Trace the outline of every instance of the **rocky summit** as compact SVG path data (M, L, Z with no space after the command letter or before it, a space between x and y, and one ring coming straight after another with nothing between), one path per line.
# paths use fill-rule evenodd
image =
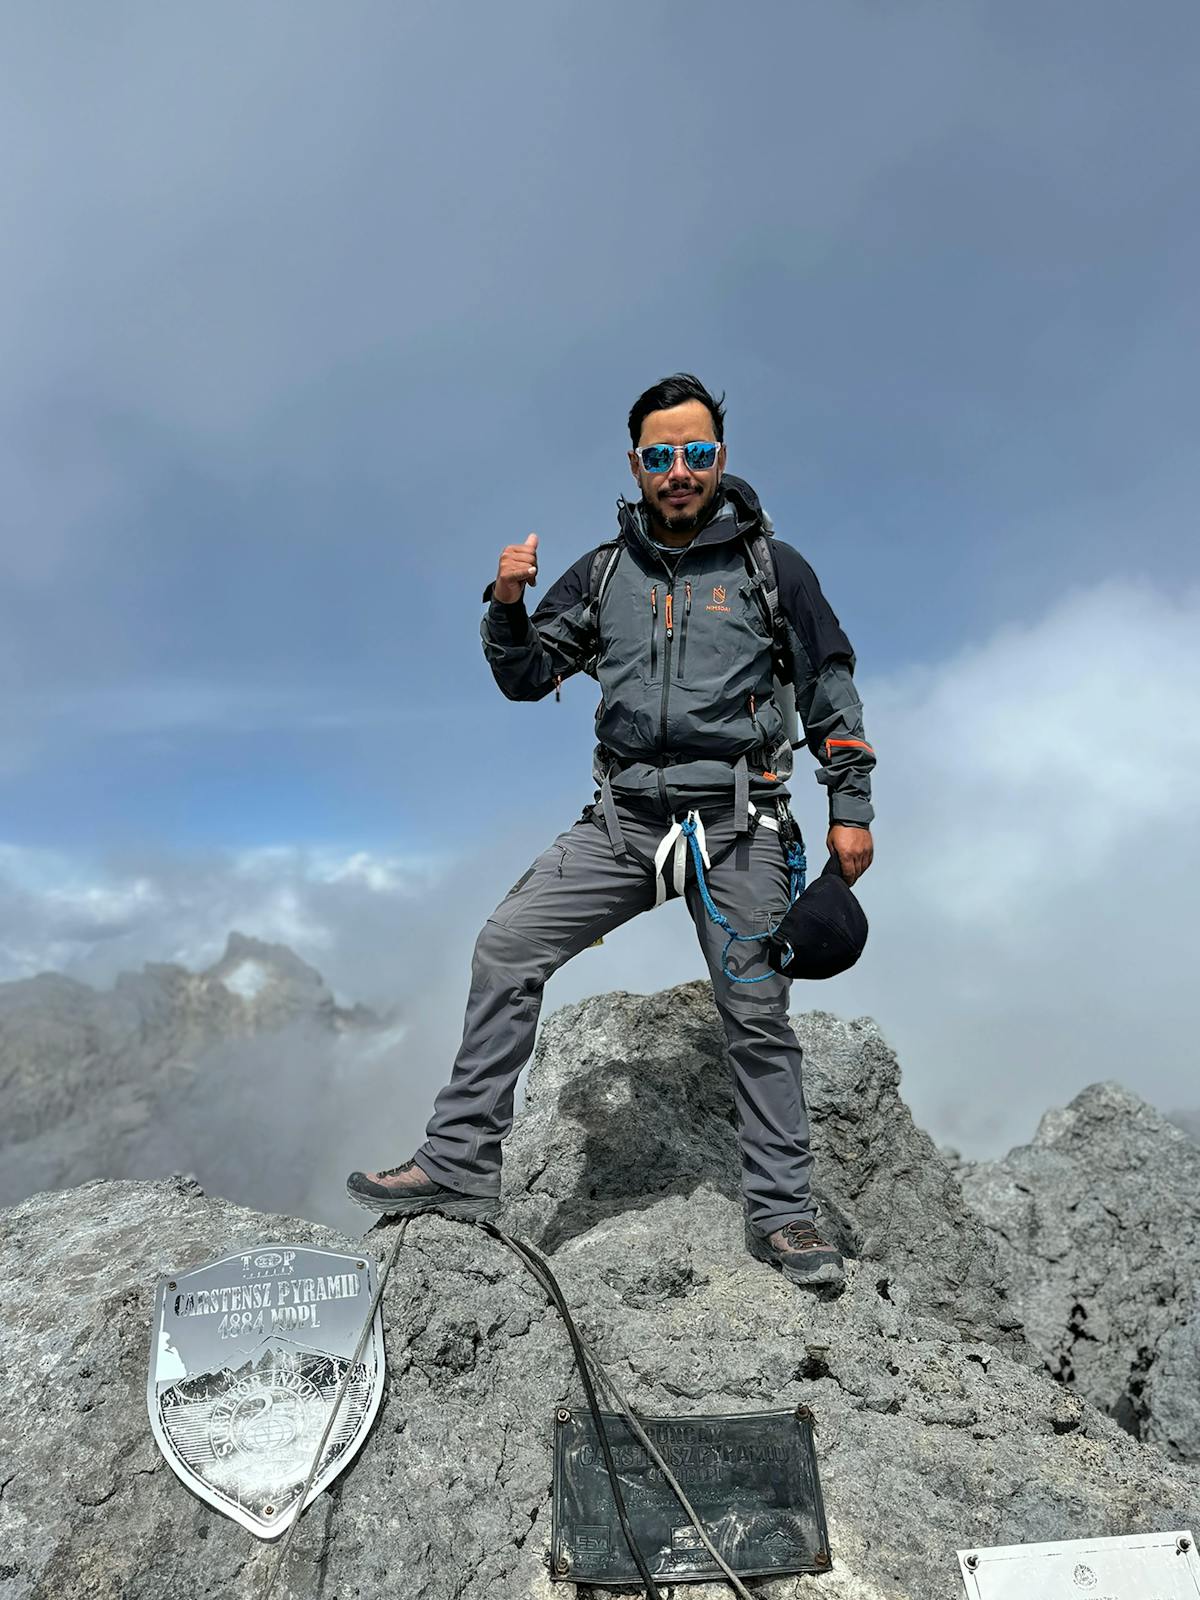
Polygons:
M998 1237L902 1104L896 1060L870 1021L798 1016L826 1217L849 1253L846 1291L831 1301L792 1287L745 1253L723 1036L707 984L651 995L606 994L560 1010L543 1025L523 1111L508 1146L502 1227L541 1242L583 1331L640 1412L700 1415L806 1405L813 1411L834 1565L827 1575L754 1582L763 1600L953 1600L962 1593L955 1550L981 1545L1180 1528L1194 1523L1200 1474L1048 1373L1019 1326L1022 1296ZM0 1350L0 1600L133 1600L257 1596L281 1554L187 1493L165 1464L149 1431L145 1401L152 1300L158 1276L267 1239L361 1251L364 1245L305 1222L247 1211L181 1182L101 1182L30 1198L0 1214ZM615 1591L551 1580L548 1569L553 1412L583 1402L565 1330L538 1286L506 1249L472 1226L425 1216L408 1226L384 1300L388 1381L384 1405L361 1455L304 1516L275 1594L299 1600L395 1595L410 1600L596 1600ZM673 1600L717 1600L724 1583L669 1587ZM393 1232L377 1228L365 1246L382 1255Z
M1154 1443L1176 1458L1200 1464L1200 1147L1172 1122L1117 1084L1105 1083L1086 1088L1069 1106L1046 1113L1031 1144L1017 1148L1001 1161L967 1166L961 1173L966 1199L984 1224L1031 1343L1054 1378L1108 1412L1133 1436Z

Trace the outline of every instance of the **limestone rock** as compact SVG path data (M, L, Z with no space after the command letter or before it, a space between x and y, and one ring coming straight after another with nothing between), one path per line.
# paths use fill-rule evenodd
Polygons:
M603 1219L562 1239L553 1262L580 1324L638 1408L698 1414L805 1403L812 1407L835 1566L828 1576L756 1583L764 1600L941 1600L958 1591L954 1550L968 1545L1185 1526L1192 1517L1200 1476L1136 1441L1080 1398L1040 1373L880 1293L875 1263L850 1262L848 1290L834 1303L811 1298L744 1253L738 1203L706 1184ZM309 1224L251 1213L180 1184L101 1183L32 1198L0 1215L0 1349L0 1600L158 1600L166 1594L213 1600L259 1593L277 1553L185 1491L160 1456L147 1424L145 1389L153 1289L161 1272L188 1269L236 1246L275 1238L350 1250L363 1247ZM551 1584L546 1571L553 1409L582 1402L564 1330L533 1281L505 1249L469 1226L426 1217L411 1223L384 1301L389 1386L382 1411L360 1457L304 1517L277 1597L296 1600L399 1592L421 1600L600 1600L614 1592ZM721 1585L689 1587L689 1600L717 1600ZM381 1229L370 1242L380 1252L391 1235Z
M898 1064L873 1022L799 1014L821 1207L849 1256L846 1293L830 1302L796 1289L745 1253L732 1099L723 1036L707 982L653 995L599 995L547 1018L506 1157L502 1224L547 1249L581 1327L640 1410L701 1415L805 1403L813 1409L835 1566L827 1576L755 1583L765 1600L945 1600L958 1592L956 1548L1193 1525L1200 1473L1189 1460L1193 1436L1195 1253L1200 1148L1123 1090L1103 1085L1045 1120L1033 1145L988 1168L942 1157L900 1100ZM277 1552L189 1495L157 1454L145 1407L150 1312L158 1276L267 1239L362 1249L320 1226L206 1197L195 1184L112 1182L34 1195L0 1215L0 1600L156 1600L165 1594L216 1600L259 1593ZM391 1593L427 1600L602 1600L614 1591L551 1584L546 1570L553 1410L583 1400L565 1332L534 1281L482 1231L428 1216L410 1226L384 1303L389 1379L384 1407L359 1458L303 1518L278 1600ZM100 1127L136 1130L164 1086L204 1080L192 1051L217 1030L271 1050L310 1027L331 1036L352 1025L308 968L260 977L277 953L240 941L206 975L153 967L104 996L50 975L0 992L1 1056L27 1135L4 1150L3 1167L44 1140L87 1157ZM1020 1333L1022 1313L1040 1353L1072 1370L1046 1373ZM36 1078L66 1060L75 1090ZM687 1600L717 1600L723 1585L688 1586ZM392 1235L379 1229L368 1246L381 1254Z
M702 1182L734 1200L739 1196L739 1160L724 1036L708 982L696 981L653 995L609 993L566 1006L547 1020L540 1033L526 1088L525 1108L505 1148L505 1214L514 1230L554 1249L603 1218L652 1204L664 1195L688 1195ZM870 1018L846 1021L815 1010L791 1018L804 1052L804 1083L813 1131L815 1184L826 1226L873 1277L881 1295L902 1299L911 1314L938 1316L968 1337L985 1338L1012 1350L1019 1346L1019 1315L1006 1299L991 1240L964 1202L956 1177L900 1099L898 1061Z
M172 1169L159 1137L166 1107L182 1110L216 1059L240 1049L242 1061L253 1062L255 1041L271 1038L274 1055L334 1043L345 1031L369 1027L375 1020L364 1008L339 1008L321 976L285 946L265 943L234 932L219 962L198 973L173 964L148 963L140 974L121 974L110 991L100 991L53 972L0 986L0 1096L5 1112L0 1128L0 1204L11 1203L36 1190L77 1184L87 1178L160 1175Z
M964 1193L991 1233L1031 1341L1055 1379L1110 1413L1133 1436L1154 1442L1181 1459L1200 1462L1200 1148L1169 1120L1115 1083L1089 1086L1064 1109L1046 1113L1031 1144L1015 1149L1001 1161L977 1164L963 1174Z

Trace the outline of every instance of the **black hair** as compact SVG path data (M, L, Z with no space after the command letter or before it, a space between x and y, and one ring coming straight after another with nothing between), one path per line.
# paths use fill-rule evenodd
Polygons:
M629 414L628 423L633 447L637 448L643 423L648 414L677 406L690 400L698 400L704 404L711 414L717 442L723 442L724 404L724 391L719 401L715 400L698 378L689 373L676 373L643 392L635 402Z

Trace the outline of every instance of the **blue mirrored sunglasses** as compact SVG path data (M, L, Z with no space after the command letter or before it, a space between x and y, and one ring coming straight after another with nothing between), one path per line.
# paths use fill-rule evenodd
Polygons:
M720 445L709 441L693 441L683 445L653 444L636 450L645 471L652 474L666 473L672 467L677 453L682 452L685 464L691 471L703 471L713 468Z

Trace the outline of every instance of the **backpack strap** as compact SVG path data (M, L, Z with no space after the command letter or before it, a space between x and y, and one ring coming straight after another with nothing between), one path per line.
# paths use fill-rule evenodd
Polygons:
M756 594L772 639L773 668L777 677L788 683L794 682L794 667L779 600L778 579L768 533L761 530L742 536L748 559L748 565Z
M597 673L599 649L599 615L601 602L623 548L623 539L619 537L598 547L592 556L588 573L588 621L592 636L596 643L596 652L583 666L583 670L593 676ZM611 774L607 764L600 775L600 802L614 856L621 858L627 854L628 848L620 824L611 787Z
M801 748L805 741L801 727L795 698L796 664L785 619L779 599L777 572L769 539L774 531L764 511L762 515L763 529L744 536L748 568L772 639L772 667L777 701L784 715L786 737L791 750Z
M619 538L601 545L594 551L589 565L587 592L589 605L588 622L597 644L597 650L583 665L582 669L594 678L598 661L599 639L598 621L601 602L614 571L624 545L623 539Z

